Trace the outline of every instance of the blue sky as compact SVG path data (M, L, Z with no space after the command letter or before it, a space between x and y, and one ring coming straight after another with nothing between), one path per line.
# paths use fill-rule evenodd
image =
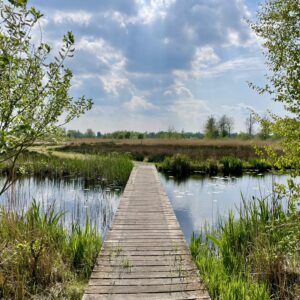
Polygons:
M85 95L93 99L95 104L90 112L70 124L68 128L84 130L91 128L96 131L107 132L124 129L130 130L151 131L166 130L170 127L180 130L191 131L203 131L203 125L209 115L219 116L226 114L235 120L234 131L243 131L245 120L251 109L263 114L269 109L280 114L281 108L273 103L268 96L260 96L248 87L247 81L263 84L266 71L259 41L250 30L244 19L253 19L259 3L255 0L103 0L67 0L29 1L29 5L34 5L45 15L40 25L43 32L43 39L57 48L64 33L69 30L73 31L76 41L76 55L68 64L74 72L73 86L70 94L77 96Z

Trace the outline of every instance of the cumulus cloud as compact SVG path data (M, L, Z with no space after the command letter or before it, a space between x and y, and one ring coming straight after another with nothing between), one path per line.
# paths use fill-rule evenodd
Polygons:
M147 110L156 109L157 107L148 101L144 98L139 96L132 96L131 100L125 103L124 106L131 111L143 110Z
M199 119L210 112L210 106L217 101L221 102L216 109L222 110L222 102L230 92L222 88L221 78L240 80L236 85L240 86L250 79L248 75L265 71L257 49L257 42L244 20L252 15L244 0L216 0L212 1L198 0L120 0L100 1L92 0L85 3L79 0L69 1L44 1L30 0L30 4L36 5L47 17L43 27L47 37L56 45L66 31L70 30L74 32L76 40L75 58L67 63L74 72L72 93L79 95L84 94L93 98L98 105L113 106L112 116L120 113L120 107L134 113L140 120L150 115L166 122L196 126ZM217 89L217 82L222 92L218 100L212 99ZM248 88L245 83L245 88L239 90L236 99L247 93Z
M82 37L79 41L76 48L80 51L87 52L93 55L95 60L94 63L98 63L99 67L99 74L95 77L100 79L103 85L105 91L117 95L120 88L130 85L130 83L126 75L126 59L120 50L113 48L108 42L101 38L95 39L88 37Z
M92 14L88 12L81 10L77 10L79 11L56 11L53 16L53 19L54 23L58 24L67 23L76 23L80 25L84 25L87 26L89 25L92 18Z

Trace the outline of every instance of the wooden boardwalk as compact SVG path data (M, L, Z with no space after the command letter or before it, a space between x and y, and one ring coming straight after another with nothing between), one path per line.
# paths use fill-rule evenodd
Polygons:
M193 262L183 235L166 194L160 182L158 174L154 166L138 164L134 167L124 192L114 219L113 225L107 236L90 279L88 286L83 297L84 300L107 299L111 300L118 299L152 299L162 300L167 299L210 299L208 293L200 282L196 267Z

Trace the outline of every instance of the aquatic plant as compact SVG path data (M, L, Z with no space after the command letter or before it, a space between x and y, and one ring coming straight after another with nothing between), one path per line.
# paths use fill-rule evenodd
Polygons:
M222 166L222 170L225 175L231 175L229 174L236 175L240 175L243 171L243 163L241 159L234 157L223 157L220 161L220 162Z
M81 299L84 286L88 279L96 258L101 246L101 238L90 225L87 220L85 228L80 229L77 225L73 224L73 229L68 233L60 224L60 220L64 213L62 212L56 212L52 207L44 213L37 202L33 201L32 205L27 211L20 214L15 213L2 208L0 214L0 299L30 299L34 298L43 299Z
M190 174L192 170L192 166L189 158L184 155L178 154L176 154L171 157L169 157L165 158L165 159L160 166L160 170L161 169L165 171L168 171L177 176L182 177L180 176L185 176Z
M212 299L270 299L271 294L273 299L296 299L299 295L300 276L298 272L299 266L299 260L298 253L300 233L299 214L295 209L295 205L291 202L286 210L281 204L280 199L254 199L248 203L244 200L239 211L238 218L234 217L233 213L229 213L228 218L223 221L215 228L204 228L201 234L197 237L193 236L190 246L191 252L203 279L210 292Z
M114 183L118 185L125 186L133 167L133 164L128 156L113 153L108 155L88 155L80 157L62 157L51 155L52 154L46 155L33 152L27 152L20 156L16 168L17 172L21 175L28 174L26 175L49 176L57 177L72 176L78 176L93 180L99 180L106 183ZM4 164L1 169L2 173L6 174L6 168Z

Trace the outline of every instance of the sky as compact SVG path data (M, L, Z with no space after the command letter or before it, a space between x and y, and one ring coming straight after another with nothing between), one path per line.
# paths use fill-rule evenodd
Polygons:
M203 131L205 121L211 114L218 118L224 114L234 118L234 132L245 131L245 119L252 110L264 115L268 109L280 114L283 110L266 95L262 96L250 89L247 82L253 82L262 86L265 82L264 74L267 72L260 42L247 25L246 19L253 20L259 4L257 0L67 0L52 0L44 1L32 0L28 3L39 9L45 15L40 22L43 42L47 42L56 49L60 45L64 33L71 30L75 36L75 56L68 63L74 74L70 94L75 97L85 96L94 100L94 107L83 116L71 122L67 127L84 131L88 128L104 133L119 130L158 131L173 128L180 131Z

